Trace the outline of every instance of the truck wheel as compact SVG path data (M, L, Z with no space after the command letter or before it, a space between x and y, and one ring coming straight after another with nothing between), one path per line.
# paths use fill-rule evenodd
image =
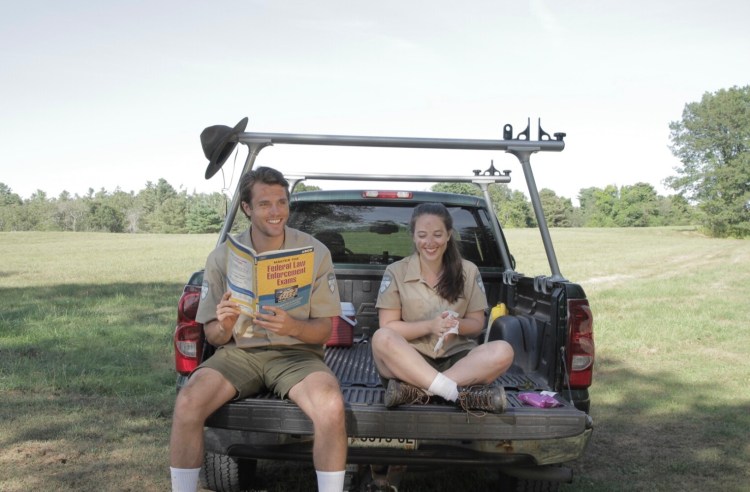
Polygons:
M200 473L201 481L209 490L220 492L241 492L251 488L255 474L257 461L252 459L244 459L232 457L226 455L206 452L203 466Z

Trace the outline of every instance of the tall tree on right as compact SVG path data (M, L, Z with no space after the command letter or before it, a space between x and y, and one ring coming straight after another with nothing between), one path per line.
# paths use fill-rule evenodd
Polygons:
M722 89L714 93L705 93L700 101L686 104L680 121L670 122L671 151L681 161L682 166L675 168L677 175L666 179L664 183L698 205L701 215L701 223L710 235L718 237L750 237L750 86L736 87Z

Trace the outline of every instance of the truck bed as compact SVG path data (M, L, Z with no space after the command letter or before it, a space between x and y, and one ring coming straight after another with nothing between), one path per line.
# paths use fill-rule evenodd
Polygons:
M436 402L425 405L404 405L388 410L383 403L384 390L373 362L369 343L362 339L350 347L331 347L326 350L325 360L340 380L346 404L347 429L353 446L351 460L356 463L359 447L369 448L367 462L372 462L374 449L380 445L389 449L387 455L391 463L394 458L394 444L405 451L403 459L417 451L409 449L411 440L418 440L422 451L429 448L429 442L437 443L442 440L489 441L494 445L499 441L554 439L581 436L590 425L589 417L563 398L557 398L562 403L561 407L542 409L526 406L516 398L520 391L545 389L538 382L527 376L510 371L497 380L507 389L508 409L502 414L468 413L447 402ZM312 436L313 431L311 422L294 403L266 394L226 404L208 419L207 426L219 430L266 433L270 431L288 434L294 440ZM258 439L252 439L253 447L245 450L233 449L232 454L250 457L266 457L278 443L260 449ZM278 450L289 459L289 450L281 446ZM367 437L372 445L367 447ZM497 462L497 456L491 460Z

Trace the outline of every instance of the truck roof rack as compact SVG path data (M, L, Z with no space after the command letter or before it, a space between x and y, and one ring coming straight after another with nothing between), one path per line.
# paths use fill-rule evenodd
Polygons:
M528 190L552 275L545 283L565 281L560 271L530 163L530 155L537 152L560 152L565 148L564 133L554 133L554 139L542 129L540 119L538 125L538 140L530 140L530 121L528 119L526 129L513 138L513 127L507 123L503 128L503 140L476 139L426 138L372 136L330 135L279 133L241 132L230 134L223 143L229 152L223 149L203 149L207 156L218 152L226 157L237 143L245 144L249 150L243 169L242 174L252 169L259 152L270 145L311 145L433 149L478 150L501 150L516 156L522 166ZM489 183L510 183L509 171L499 172L493 166L483 172L474 170L474 176L408 176L368 174L341 174L307 173L303 175L288 175L292 180L309 179L337 179L367 181L385 181L392 180L438 182L470 182L480 187L488 204L492 204L488 190ZM218 242L224 241L231 227L240 204L240 194L238 186L235 190ZM213 163L215 173L223 162ZM492 227L499 227L495 220Z

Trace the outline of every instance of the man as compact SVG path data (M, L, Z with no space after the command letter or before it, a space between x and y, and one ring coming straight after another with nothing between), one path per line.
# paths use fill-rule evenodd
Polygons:
M216 353L195 370L176 398L170 445L170 460L173 491L196 491L203 454L203 428L206 418L230 399L247 397L265 390L272 391L282 398L290 398L312 420L314 431L313 460L317 475L319 490L341 492L343 488L347 448L344 405L337 379L323 361L323 345L332 331L332 318L340 313L340 303L330 253L324 245L307 234L285 226L289 216L289 183L280 172L265 166L245 173L240 182L242 210L251 222L250 228L236 238L259 253L314 244L315 252L312 292L308 304L286 311L272 306L256 315L251 346L239 348L233 342L233 328L240 309L230 298L226 285L226 245L220 245L208 256L200 304L196 320L203 323L207 341L217 347Z

